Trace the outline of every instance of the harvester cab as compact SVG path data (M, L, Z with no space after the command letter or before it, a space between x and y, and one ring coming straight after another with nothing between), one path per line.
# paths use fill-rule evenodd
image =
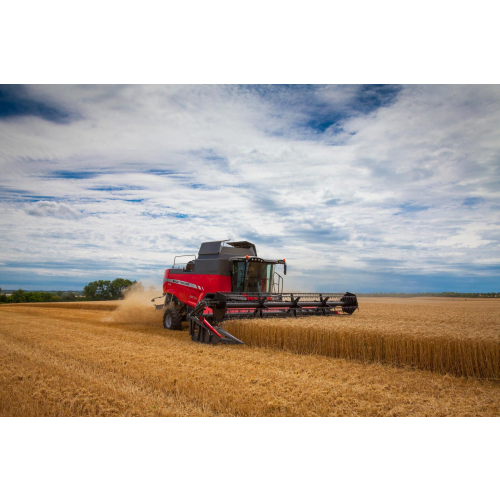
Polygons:
M311 315L351 315L358 307L356 295L349 293L287 293L283 291L283 278L280 272L286 275L286 259L274 260L264 259L258 256L255 245L247 241L232 242L225 240L202 243L198 255L183 255L175 257L173 266L165 271L163 281L163 295L164 303L155 306L157 310L163 311L163 326L168 329L181 329L183 321L189 321L189 331L193 341L205 343L243 344L221 327L221 321L228 319L239 319L277 317L293 317Z

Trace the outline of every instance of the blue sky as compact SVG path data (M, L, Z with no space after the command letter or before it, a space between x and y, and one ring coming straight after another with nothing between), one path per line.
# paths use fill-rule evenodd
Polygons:
M172 263L174 255L196 252L201 242L218 239L250 239L265 258L286 258L289 265L286 286L290 290L374 292L379 291L500 291L500 86L401 86L397 85L307 86L0 86L0 284L1 288L50 289L80 289L91 280L125 277L160 286L163 270Z

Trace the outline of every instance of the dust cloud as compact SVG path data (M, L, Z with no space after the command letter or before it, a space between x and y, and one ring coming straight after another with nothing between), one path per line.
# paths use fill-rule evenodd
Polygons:
M144 290L142 286L133 286L126 291L124 299L119 301L118 307L110 316L106 321L124 324L128 324L161 325L162 319L162 313L156 310L153 302L150 301L154 298L162 296L162 291L152 287L148 290ZM164 301L160 297L155 303L159 305Z

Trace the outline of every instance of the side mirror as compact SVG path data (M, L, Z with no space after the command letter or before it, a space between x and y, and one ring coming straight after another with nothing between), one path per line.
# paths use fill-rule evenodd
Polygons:
M284 275L288 274L287 273L287 266L288 265L284 264Z

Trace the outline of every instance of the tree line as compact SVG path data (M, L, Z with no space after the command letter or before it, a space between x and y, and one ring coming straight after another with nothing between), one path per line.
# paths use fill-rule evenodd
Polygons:
M73 292L37 292L39 291L33 292L27 291L20 289L14 292L9 296L1 293L1 288L0 291L0 303L14 303L37 302L69 302L79 300Z
M45 292L37 291L31 292L20 289L13 292L10 296L2 294L2 290L0 287L0 303L23 303L46 302L63 302L86 301L96 301L115 300L123 298L124 294L132 285L140 291L144 289L140 282L133 281L126 279L118 278L112 281L108 280L98 280L90 283L83 288L83 296L78 296L72 292Z

